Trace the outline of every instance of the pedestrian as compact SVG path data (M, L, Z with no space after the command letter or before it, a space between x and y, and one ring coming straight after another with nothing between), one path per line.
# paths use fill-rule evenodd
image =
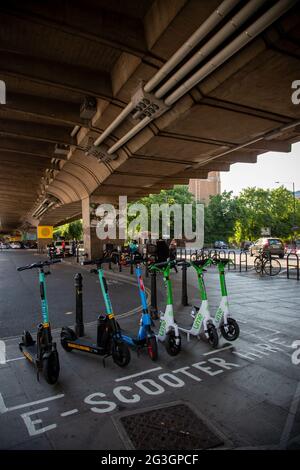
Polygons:
M72 243L72 256L74 256L75 258L76 254L76 246L77 244L75 240L73 240Z
M139 250L138 243L136 240L132 240L129 245L129 253L133 255L138 253Z
M62 254L64 258L65 255L65 242L63 239L61 247L62 249Z

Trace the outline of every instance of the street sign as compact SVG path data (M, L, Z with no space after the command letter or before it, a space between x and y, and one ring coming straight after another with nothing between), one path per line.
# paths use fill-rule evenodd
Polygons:
M264 227L262 228L261 229L261 236L270 236L271 234L271 229L268 227Z
M53 237L53 226L38 226L37 231L38 239L52 239Z

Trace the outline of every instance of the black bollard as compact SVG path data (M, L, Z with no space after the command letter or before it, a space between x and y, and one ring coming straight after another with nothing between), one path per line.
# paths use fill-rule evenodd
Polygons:
M80 337L84 336L84 330L83 315L82 284L82 275L78 272L75 276L75 280L76 302L76 320L75 331L77 336Z
M187 284L187 265L184 263L182 267L182 293L181 302L182 306L186 306L190 305L188 303Z
M158 317L157 298L157 292L156 277L156 273L155 271L151 271L151 303L150 310L151 316L153 319L157 319Z
M130 269L130 273L132 276L134 271L133 268L133 264L132 262L134 258L132 252L130 255L130 262L131 260Z

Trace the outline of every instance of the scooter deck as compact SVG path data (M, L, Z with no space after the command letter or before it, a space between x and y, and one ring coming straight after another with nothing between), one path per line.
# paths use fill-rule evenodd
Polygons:
M23 354L30 362L34 363L36 362L37 352L37 344L35 343L32 345L27 346L23 343L20 343L20 349Z
M93 343L90 341L86 339L80 338L79 340L79 338L75 340L68 340L67 343L68 347L69 347L75 350L78 350L91 353L93 354L104 355L104 349L101 347L97 346L97 344Z

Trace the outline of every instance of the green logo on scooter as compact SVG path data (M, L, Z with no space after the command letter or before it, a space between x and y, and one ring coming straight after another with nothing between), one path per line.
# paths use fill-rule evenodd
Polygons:
M203 315L200 313L198 313L194 321L194 328L199 329L201 325L203 319Z
M215 318L218 323L221 319L223 315L223 310L219 307L216 313Z
M160 336L164 336L166 328L166 321L164 321L166 320L162 321L160 326L159 333Z

